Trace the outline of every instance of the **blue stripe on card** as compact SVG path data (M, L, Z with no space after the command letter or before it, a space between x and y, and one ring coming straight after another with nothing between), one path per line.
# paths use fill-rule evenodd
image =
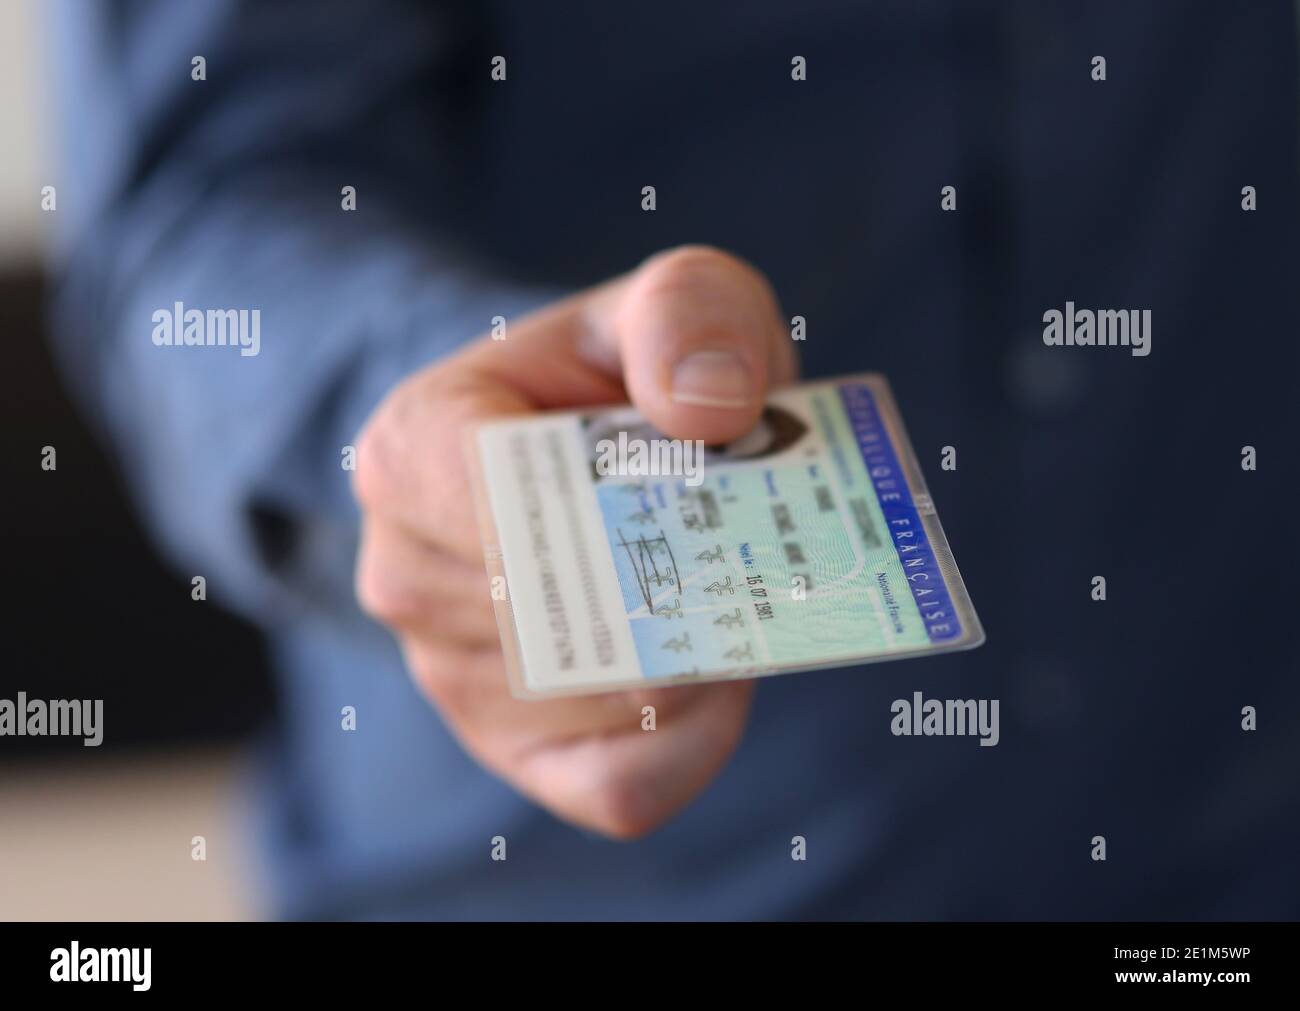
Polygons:
M893 446L882 421L872 391L865 384L851 383L838 386L841 400L858 443L866 470L875 490L893 546L897 553L931 642L940 642L961 637L961 623L955 612L946 582L940 569Z

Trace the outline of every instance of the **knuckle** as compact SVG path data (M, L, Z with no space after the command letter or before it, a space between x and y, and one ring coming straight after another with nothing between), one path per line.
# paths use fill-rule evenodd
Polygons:
M387 624L404 624L417 620L425 614L429 604L422 592L413 586L382 561L375 552L363 548L357 564L355 578L355 594L360 605L366 613Z
M397 461L399 449L394 444L393 431L382 414L368 423L356 439L356 456L352 482L354 495L363 507L372 509L382 507L393 495L396 476L400 471Z
M643 837L655 828L658 823L651 810L644 787L633 777L623 774L614 773L603 776L593 789L589 799L594 820L604 834L619 841L629 841Z
M368 552L363 551L358 561L354 579L354 591L357 601L364 612L380 620L386 620L388 601L375 565Z
M424 694L433 699L437 698L441 692L446 679L448 665L442 652L422 644L406 646L403 650L405 663L409 674L416 685Z
M354 494L362 508L383 514L425 512L446 497L449 486L462 479L462 442L466 424L475 419L477 406L483 394L481 379L435 365L409 377L391 392L356 438L355 471L352 476ZM420 528L435 531L435 523Z
M439 403L437 391L440 374L436 368L429 368L409 376L388 393L355 439L356 456L353 477L354 494L363 507L380 511L392 509L394 501L418 492L418 483L414 481L416 450L438 435L442 428L436 413L430 413L430 407Z

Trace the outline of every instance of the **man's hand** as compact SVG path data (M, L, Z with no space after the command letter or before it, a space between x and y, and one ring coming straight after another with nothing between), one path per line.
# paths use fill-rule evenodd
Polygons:
M757 422L767 388L792 381L796 372L795 354L771 288L755 268L707 247L683 247L653 257L635 271L512 323L506 341L483 340L403 381L379 406L359 439L354 487L363 511L362 543L357 570L357 593L363 607L397 633L409 670L469 752L491 770L562 819L623 839L644 834L664 822L706 787L735 749L742 735L753 688L745 681L624 692L550 701L519 701L509 693L463 457L465 425L487 418L545 409L631 402L668 437L719 443L741 436ZM641 730L644 705L656 706L656 731Z

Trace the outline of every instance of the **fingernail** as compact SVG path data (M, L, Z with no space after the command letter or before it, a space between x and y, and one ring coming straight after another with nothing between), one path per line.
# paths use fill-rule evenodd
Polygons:
M671 397L675 402L691 405L735 409L750 406L754 397L754 385L748 366L738 354L728 351L697 351L682 359L673 369Z

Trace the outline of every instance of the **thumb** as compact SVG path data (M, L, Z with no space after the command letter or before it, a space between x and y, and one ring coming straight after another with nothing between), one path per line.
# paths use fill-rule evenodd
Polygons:
M795 355L772 289L760 272L740 259L710 247L689 246L667 251L649 259L614 291L609 303L605 339L617 347L625 387L632 402L651 423L670 437L720 443L744 436L758 421L768 388L792 381L796 372Z

